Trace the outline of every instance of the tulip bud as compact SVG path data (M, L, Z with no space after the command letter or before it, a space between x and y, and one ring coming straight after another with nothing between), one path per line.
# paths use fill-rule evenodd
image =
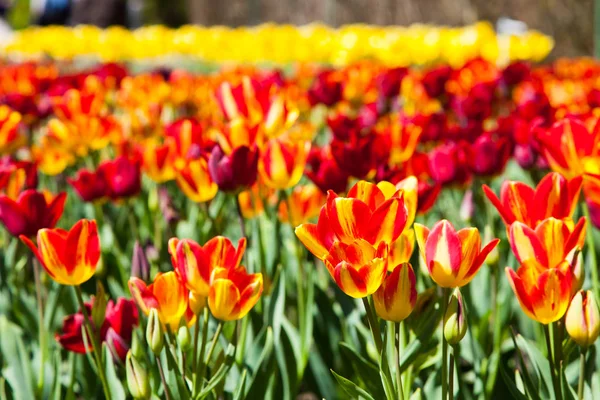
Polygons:
M146 282L149 280L150 270L150 265L144 249L137 240L134 245L132 261L131 275L139 278Z
M160 353L163 347L164 341L162 328L158 313L158 311L154 308L152 308L149 313L146 332L146 340L149 346L156 356Z
M465 192L463 199L461 203L459 214L461 219L466 222L468 222L471 220L474 210L473 193L470 189Z
M191 340L191 336L189 331L187 327L185 326L181 326L178 331L177 336L177 342L182 351L186 351L190 349Z
M566 329L572 339L581 347L586 348L594 343L600 334L600 316L597 303L594 295L592 291L585 291L581 290L572 299L566 315Z
M145 356L145 350L143 344L143 340L142 338L141 340L139 335L135 330L132 335L132 341L131 348L130 350L134 357L141 359Z
M444 318L444 336L448 343L453 346L459 343L465 335L467 330L466 315L461 294L458 288L456 288L450 298Z
M400 322L409 316L413 309L417 299L416 282L414 273L412 267L408 262L395 267L391 274L387 275L385 279L378 290L373 294L373 298L376 312L379 317L387 321Z
M126 371L127 385L131 396L135 399L146 399L150 398L150 386L146 370L137 360L133 355L131 351L129 351L126 360Z

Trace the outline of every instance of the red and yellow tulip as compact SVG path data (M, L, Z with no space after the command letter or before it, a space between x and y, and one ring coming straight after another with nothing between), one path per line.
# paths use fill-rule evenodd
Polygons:
M553 172L546 175L539 183L535 189L521 182L515 181L506 181L502 185L499 199L487 185L483 185L483 189L487 197L497 209L505 224L509 227L513 222L518 221L534 229L542 220L551 217L567 220L571 218L575 210L582 185L582 178L578 176L568 180L558 173Z
M431 230L420 224L415 223L415 231L422 258L431 277L435 283L444 288L452 288L461 287L469 283L479 270L488 255L498 244L499 239L494 239L481 249L481 238L479 232L476 228L466 228L456 231L450 222L445 219L435 224Z
M373 295L373 299L377 315L384 320L396 322L400 322L407 318L413 310L417 300L416 281L414 272L410 263L404 263L398 265L387 275L379 288Z
M148 315L151 309L156 309L162 324L169 326L173 329L177 328L188 307L188 301L189 297L188 292L183 283L176 272L172 271L157 274L150 286L136 276L129 279L129 288L132 296L137 305L144 314Z
M61 229L40 229L37 234L37 247L27 236L21 235L20 239L32 250L44 268L53 279L60 284L67 285L79 285L89 280L94 274L100 258L100 242L95 220L80 220L68 231Z
M263 290L263 277L261 273L250 274L246 272L245 267L241 266L234 268L226 268L218 266L213 269L211 279L211 284L208 297L208 305L213 316L218 319L224 321L238 320L246 316L258 301Z

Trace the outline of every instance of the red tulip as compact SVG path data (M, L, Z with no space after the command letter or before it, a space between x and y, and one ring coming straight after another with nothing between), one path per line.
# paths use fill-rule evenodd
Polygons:
M506 137L498 137L491 133L485 133L477 138L477 139L468 149L468 154L469 166L471 170L475 175L484 176L490 176L500 174L504 169L509 159L511 151L510 143Z
M437 67L430 70L425 73L422 79L422 83L426 92L428 96L433 98L438 97L445 93L445 84L449 79L452 73L452 68L448 66L444 65Z
M109 190L104 175L101 171L93 172L86 169L80 169L77 173L75 178L67 178L68 183L72 186L81 199L86 202L92 202L103 198L109 195Z
M218 145L214 147L208 162L208 168L212 179L219 187L223 191L235 192L246 189L253 185L257 177L259 152L255 147L251 148L244 146L236 147L230 154L226 154Z
M336 71L332 70L326 70L319 73L316 77L311 87L308 92L308 97L311 105L315 105L321 103L327 106L331 106L340 101L342 97L342 85L340 80L338 79Z
M327 193L328 190L332 190L337 193L341 193L346 191L349 179L349 175L339 167L335 160L332 157L330 147L324 147L322 148L313 148L310 152L307 161L307 168L306 175L323 193Z
M105 161L98 167L97 171L105 180L108 187L109 195L112 199L117 199L129 197L137 195L141 189L141 166L139 160L129 158L125 156L120 156L113 160Z
M109 300L106 309L104 322L100 330L100 338L102 342L106 342L113 355L124 361L131 344L133 328L138 325L138 311L134 301L129 299L119 298L116 304L111 300ZM83 315L80 310L78 313L65 317L61 333L56 335L56 339L66 350L78 353L86 353L91 351L91 347L89 337L87 349L83 340L82 331L84 319ZM92 310L93 302L91 301L85 304L89 316Z
M24 190L15 201L5 195L0 196L0 219L10 234L16 237L22 235L30 237L35 236L40 229L45 228L54 228L62 214L66 197L66 193L62 192L55 196L47 192L43 192L32 189Z
M429 168L433 179L440 184L463 183L469 179L470 175L468 169L467 155L464 147L456 143L449 142L436 147L429 155Z

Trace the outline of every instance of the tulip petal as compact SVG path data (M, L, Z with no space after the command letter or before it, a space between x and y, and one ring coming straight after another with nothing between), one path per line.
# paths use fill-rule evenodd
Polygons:
M548 264L548 258L544 245L537 236L535 231L523 223L519 222L515 222L510 227L509 239L514 255L521 264L527 260L533 259L537 260L540 264L547 266Z
M371 211L365 203L359 200L351 198L345 198L333 197L329 192L327 202L327 213L331 228L340 239L345 242L349 242L355 239L364 238L367 225L371 217Z
M226 321L231 320L236 318L232 316L237 305L240 299L240 294L237 288L233 282L227 279L217 279L212 282L209 294L208 301L209 307L211 312L216 319Z
M372 215L366 231L366 237L368 241L374 244L381 242L391 243L397 239L403 232L407 221L407 211L402 197L388 199L379 207L375 211Z

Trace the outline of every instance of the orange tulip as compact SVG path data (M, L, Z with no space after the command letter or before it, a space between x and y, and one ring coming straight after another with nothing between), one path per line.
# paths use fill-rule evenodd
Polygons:
M294 227L306 222L312 218L317 216L322 206L325 201L325 197L321 191L315 185L308 185L306 186L296 186L286 201L281 202L279 206L279 219L285 223L289 223Z
M148 315L151 309L156 309L158 313L161 323L169 326L173 329L177 328L188 307L188 292L175 271L157 274L152 284L148 285L143 281L135 276L129 279L129 288L132 296L137 305L144 314Z
M285 136L271 139L267 142L261 152L259 160L259 172L265 184L270 187L276 189L287 189L297 184L302 177L310 147L310 142L303 140L294 140Z
M531 318L543 324L547 324L559 320L565 314L571 298L572 288L572 279L571 268L568 262L564 261L555 267L546 269L534 259L529 259L522 264L516 272L508 266L505 271L514 292L524 312Z
M0 154L10 153L19 147L26 144L26 137L20 133L19 128L22 118L21 114L13 110L9 107L5 105L0 105Z
M246 238L239 239L237 250L227 237L218 236L208 241L203 247L190 239L184 239L180 240L176 238L170 239L168 245L172 260L173 265L186 287L197 295L206 297L209 293L211 275L214 268L219 268L234 269L239 266L246 247Z
M247 273L245 267L241 266L234 268L224 268L219 266L214 268L212 272L211 283L208 299L208 303L210 310L214 317L223 321L227 321L238 320L246 316L258 301L263 290L263 277L261 273L251 274Z
M158 183L166 182L175 179L176 174L174 167L175 152L171 141L160 144L150 141L143 144L143 162L142 167L145 173L154 181Z
M373 299L377 315L384 320L396 322L401 322L410 315L414 308L417 300L416 281L414 272L410 263L405 263L396 266L386 277L379 289L373 295Z
M53 279L60 284L67 285L79 285L87 281L94 275L100 256L100 243L95 220L80 220L68 231L61 229L40 229L37 234L37 246L27 237L21 234L20 239L32 250L44 268Z
M176 180L179 187L190 200L199 203L208 201L215 197L218 190L218 185L211 179L208 168L207 161L203 158L197 158L199 159L189 160L182 169L178 170L176 176Z
M553 172L546 175L534 189L520 182L514 181L505 181L502 185L499 199L487 185L483 185L483 190L488 198L496 208L507 227L517 220L534 229L542 220L551 217L562 219L570 219L575 211L582 185L582 178L578 177L568 180L558 173Z
M469 283L483 264L487 256L498 245L499 239L494 239L481 249L481 238L479 232L476 228L464 228L457 232L450 222L443 220L434 225L431 231L423 225L415 223L415 233L422 257L433 281L440 286L446 288L452 288L461 287Z

